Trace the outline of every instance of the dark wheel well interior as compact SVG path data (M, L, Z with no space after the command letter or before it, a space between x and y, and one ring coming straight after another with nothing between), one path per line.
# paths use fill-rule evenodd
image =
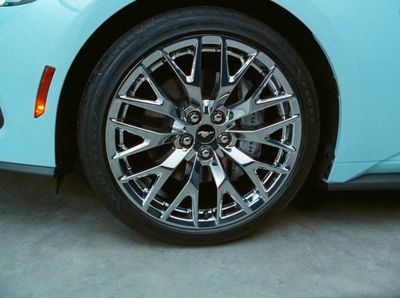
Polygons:
M75 59L69 71L62 90L57 115L56 155L57 161L57 173L61 175L69 171L74 163L78 154L76 135L77 112L86 83L92 71L101 57L107 50L119 37L133 26L148 18L171 9L200 5L219 6L238 10L248 14L266 23L285 37L299 53L307 65L315 82L320 102L321 116L321 137L318 155L313 170L313 179L321 180L329 174L334 155L338 131L339 109L338 89L333 72L325 55L312 34L301 21L279 6L270 1L248 0L249 5L243 6L241 1L237 0L173 0L169 1L147 0L137 0L120 11L104 23L90 38L85 44Z

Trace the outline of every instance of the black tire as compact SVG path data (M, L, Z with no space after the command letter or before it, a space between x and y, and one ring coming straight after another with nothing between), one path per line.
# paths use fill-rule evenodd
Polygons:
M208 245L231 241L245 236L259 228L269 218L288 205L294 197L306 179L313 163L319 138L319 112L317 96L312 79L306 65L290 44L284 38L265 24L246 15L232 10L214 7L195 7L171 11L157 16L134 27L119 39L102 58L92 73L80 106L78 124L78 136L80 155L84 169L93 189L98 192L111 212L127 225L145 235L159 240L186 245ZM157 45L178 37L201 32L221 32L256 44L263 48L276 60L294 88L298 98L302 114L302 144L298 151L298 161L289 179L272 204L252 218L239 224L218 229L197 231L180 229L159 223L137 208L120 189L110 171L105 151L105 120L110 102L121 80L135 62Z

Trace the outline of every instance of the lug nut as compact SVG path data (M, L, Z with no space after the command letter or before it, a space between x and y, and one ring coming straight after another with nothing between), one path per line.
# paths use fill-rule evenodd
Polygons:
M184 147L188 148L189 147L193 144L193 137L191 135L187 134L186 134L182 136L180 140L180 144Z
M204 147L200 149L199 154L201 158L206 159L210 159L212 155L212 152L210 148L208 147Z
M216 111L212 114L211 118L213 122L213 123L218 124L222 124L225 120L225 114L221 111Z
M218 136L218 141L221 145L225 146L229 144L231 141L231 136L227 133L223 133Z
M187 121L191 124L195 125L199 123L201 119L201 114L198 112L192 111L194 112L190 112L187 117Z

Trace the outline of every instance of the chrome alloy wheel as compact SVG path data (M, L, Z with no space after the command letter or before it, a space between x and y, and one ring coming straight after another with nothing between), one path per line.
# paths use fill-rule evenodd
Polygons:
M302 127L300 106L293 89L277 63L263 50L232 37L211 35L197 35L178 40L153 50L131 69L120 85L110 105L106 121L105 142L109 166L117 184L129 199L148 216L164 224L180 228L201 230L233 225L250 218L266 208L277 199L279 192L287 182L299 157L297 153L301 145Z

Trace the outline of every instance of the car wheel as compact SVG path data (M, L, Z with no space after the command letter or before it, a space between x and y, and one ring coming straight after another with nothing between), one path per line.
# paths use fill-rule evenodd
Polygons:
M109 209L120 219L135 230L160 240L189 245L207 245L234 240L251 233L265 221L288 204L302 185L312 165L319 138L319 115L318 102L312 80L305 64L290 44L283 37L266 25L244 14L227 9L212 7L198 7L170 11L134 27L117 41L102 58L91 75L80 108L78 124L78 135L81 159L88 178L94 189L100 193Z

